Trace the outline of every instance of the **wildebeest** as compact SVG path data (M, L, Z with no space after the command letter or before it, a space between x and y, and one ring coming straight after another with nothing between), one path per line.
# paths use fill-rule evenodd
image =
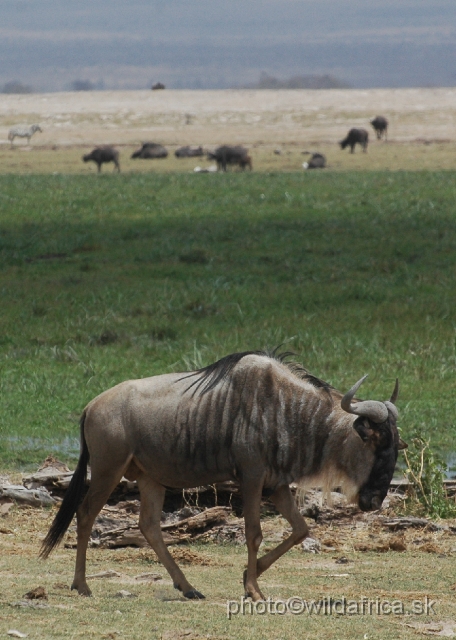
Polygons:
M104 146L99 146L92 150L90 153L83 156L83 161L86 162L92 161L96 163L98 168L98 172L101 172L101 165L105 163L113 162L118 172L120 172L119 156L119 152L115 148L111 146L106 145Z
M313 153L308 163L303 163L304 168L309 169L317 169L326 167L326 158L323 154L317 153Z
M387 138L388 120L383 116L376 116L370 123L374 129L376 133L377 139L380 140L384 136L386 142Z
M86 579L86 550L94 521L122 476L137 481L141 496L139 527L172 578L175 587L191 600L204 597L187 580L167 549L161 534L160 522L166 487L188 488L230 480L239 481L243 500L248 563L244 578L245 593L254 600L264 599L256 580L272 563L309 534L289 487L290 482L343 488L350 501L356 501L363 511L379 509L387 493L396 463L398 450L406 446L399 437L396 425L398 382L389 401L358 401L353 398L365 377L360 380L344 395L298 366L286 362L287 353L280 356L257 351L231 354L204 368L190 373L174 373L120 383L93 399L84 410L80 423L81 452L77 467L60 508L43 542L41 556L45 558L60 541L77 512L77 552L75 573L72 588L82 595L91 595ZM260 505L262 493L266 494L292 527L290 536L257 560L261 540ZM92 465L90 486L84 498L88 462Z
M133 153L131 156L132 159L146 159L165 158L168 156L168 152L166 148L160 144L151 142L147 142L142 144L141 148Z
M165 89L165 85L163 83L159 82L155 83L154 83L151 88L153 90L163 90Z
M365 153L367 151L368 139L368 133L365 129L361 128L353 128L349 130L349 131L345 139L339 142L341 148L344 149L348 146L350 147L350 152L354 153L355 144L359 144L362 148Z
M177 149L176 148L175 155L178 159L179 158L200 157L204 155L204 151L201 146L195 147L188 146L184 146Z
M41 128L38 124L34 124L29 126L25 125L20 125L10 128L8 135L8 139L11 143L11 147L13 147L13 142L15 137L27 138L27 143L30 144L30 140L34 133L38 132L42 132Z
M207 154L208 159L211 159L216 161L218 169L225 171L227 170L227 165L237 165L243 170L248 167L252 171L252 160L247 149L239 145L237 146L223 145L219 147L212 153Z

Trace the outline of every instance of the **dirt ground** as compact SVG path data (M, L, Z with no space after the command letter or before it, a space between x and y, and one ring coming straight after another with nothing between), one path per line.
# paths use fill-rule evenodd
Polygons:
M231 612L241 612L242 574L246 561L245 534L236 487L221 486L213 498L231 506L195 507L202 495L170 493L167 512L163 514L162 529L165 536L173 533L168 548L190 581L207 596L205 600L191 601L179 594L157 556L141 536L136 535L134 545L140 548L126 547L125 529L137 529L140 504L134 487L121 482L95 522L88 552L88 578L94 598L81 598L70 587L75 558L76 528L73 521L59 548L45 561L38 559L38 550L59 506L57 502L50 508L25 504L32 497L23 495L14 502L10 492L23 486L41 492L40 504L51 491L57 501L69 479L67 466L50 456L35 474L24 476L19 472L0 476L0 635L48 640L55 638L110 638L188 640L247 638L254 640L276 640L289 637L350 640L363 637L386 640L408 639L422 634L456 636L455 570L456 546L456 520L437 521L400 515L406 509L405 496L395 488L387 495L380 512L363 513L334 491L326 502L320 492L312 490L296 495L309 528L309 537L289 551L259 579L270 603L327 603L351 603L352 609L309 613L308 608L283 610L284 617L262 613L252 616L253 608L233 619ZM266 499L261 506L263 538L261 556L280 544L291 532L289 524ZM217 519L208 518L217 511Z
M120 146L122 168L127 171L191 171L196 165L208 165L206 159L176 160L172 152L180 145L202 145L207 149L223 144L243 144L251 150L255 170L299 170L306 159L302 151L321 151L327 155L330 167L336 169L456 169L456 88L414 89L260 91L236 90L214 91L146 91L88 92L17 95L0 95L0 172L87 172L96 168L81 163L81 152L97 144L112 144ZM337 143L352 126L366 127L370 134L369 152L350 154L339 149ZM130 161L131 151L144 141L160 142L169 148L170 156L163 161ZM15 149L11 151L7 138L11 125L39 123L44 132L35 134L29 147L24 140L16 139ZM385 115L390 122L388 143L377 141L368 121L377 114ZM36 153L19 153L32 150Z
M173 589L172 582L151 548L90 548L88 556L88 571L94 597L88 601L69 590L75 558L73 527L58 551L45 563L37 558L37 552L56 510L13 506L0 517L0 635L16 631L32 638L162 638L194 640L242 637L274 640L285 637L326 638L375 638L390 639L419 637L423 635L456 636L456 613L454 600L456 539L454 522L446 521L441 529L411 528L404 531L388 531L379 521L364 514L315 525L309 518L310 535L321 543L317 553L307 552L299 546L287 554L260 579L263 588L276 599L286 599L297 595L309 599L343 597L354 601L362 597L374 603L380 601L405 603L406 612L394 616L375 613L351 616L306 616L303 620L289 615L281 619L244 616L242 620L227 620L227 598L240 598L242 591L241 577L246 558L245 545L199 542L168 547L186 575L206 593L208 599L195 603L184 599ZM279 516L263 518L264 552L278 544L289 531L287 522ZM434 609L422 615L411 615L408 611L414 601L435 602ZM109 518L113 512L105 509L100 516ZM384 515L395 511L387 508ZM303 624L307 634L302 635Z

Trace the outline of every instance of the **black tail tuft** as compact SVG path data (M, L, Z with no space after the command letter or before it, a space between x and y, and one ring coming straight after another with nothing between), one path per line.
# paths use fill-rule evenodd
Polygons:
M60 543L72 520L86 492L87 469L89 460L89 453L84 435L84 428L85 412L80 420L81 438L81 444L82 448L79 460L77 466L58 512L42 544L39 556L44 559L47 558L54 548Z

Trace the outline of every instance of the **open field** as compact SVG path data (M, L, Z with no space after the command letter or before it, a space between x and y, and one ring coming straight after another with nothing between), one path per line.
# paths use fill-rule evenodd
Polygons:
M455 451L454 399L456 358L454 316L456 225L454 215L456 178L452 172L338 173L290 174L174 174L82 176L1 176L2 215L0 231L0 293L2 306L0 339L0 459L3 465L19 469L40 461L51 451L71 461L78 452L78 417L85 404L98 393L124 379L201 367L228 353L285 344L310 370L343 391L365 373L371 374L363 392L371 398L389 398L397 375L401 383L401 427L406 438L420 430L445 452Z
M295 614L251 613L247 602L245 615L227 616L227 600L240 603L242 592L242 573L246 560L246 546L206 544L172 546L170 550L189 578L207 596L205 601L186 601L173 589L171 581L151 549L90 549L88 555L88 574L111 570L118 573L114 578L90 580L94 597L88 600L70 591L75 551L62 547L46 562L37 559L37 550L54 514L50 511L15 507L0 522L1 555L0 560L0 635L13 628L28 633L30 639L97 638L187 640L246 638L254 640L274 640L278 638L295 638L323 640L365 638L376 640L397 640L423 637L419 625L426 625L436 633L444 627L456 630L455 577L455 533L415 530L397 534L386 533L374 522L360 520L319 526L310 521L311 535L322 542L323 553L319 555L304 553L297 546L272 567L259 581L269 597L275 602L295 597L316 602L344 599L355 604L344 613L307 613ZM288 525L281 517L263 518L265 550L277 544ZM48 600L24 600L23 595L40 585L48 593ZM414 602L422 605L430 600L435 603L428 613L413 613ZM134 595L130 599L117 596L121 589ZM405 551L387 551L388 545ZM149 573L149 580L135 578ZM67 540L75 540L72 532Z
M170 91L90 92L20 95L0 95L0 173L87 173L95 171L95 166L83 165L81 155L96 144L115 144L120 148L122 169L128 172L158 172L191 171L197 165L208 166L206 159L176 160L173 153L177 147L186 144L213 148L219 144L243 144L250 148L255 171L301 171L304 149L326 153L331 170L387 170L456 169L456 89L442 89L405 89L298 91ZM371 141L368 154L342 152L336 144L353 125L369 128ZM16 150L10 151L7 139L8 129L15 123L41 123L44 133L35 135L30 148L19 140ZM169 148L170 156L167 160L149 161L130 161L131 152L143 141L160 142ZM390 120L389 143L376 141L368 121L379 112ZM276 148L283 152L279 157L273 153Z

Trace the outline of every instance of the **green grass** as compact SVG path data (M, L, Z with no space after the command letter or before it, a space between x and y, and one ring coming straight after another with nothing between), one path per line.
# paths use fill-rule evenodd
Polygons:
M456 176L451 172L344 173L191 175L177 174L143 174L88 176L0 175L0 404L0 465L4 468L27 468L53 452L67 461L77 455L78 417L86 402L106 388L122 380L204 365L230 352L286 344L312 372L344 391L366 372L370 375L362 390L365 398L389 398L397 375L401 382L401 423L404 437L421 430L431 437L433 445L447 452L456 449L456 428L453 416L456 359L455 342L456 229L455 216Z

